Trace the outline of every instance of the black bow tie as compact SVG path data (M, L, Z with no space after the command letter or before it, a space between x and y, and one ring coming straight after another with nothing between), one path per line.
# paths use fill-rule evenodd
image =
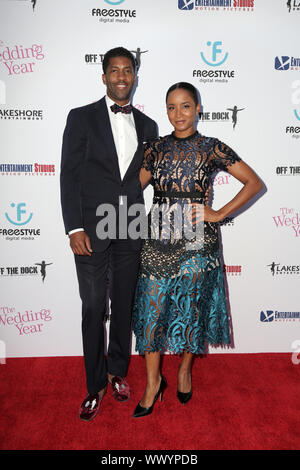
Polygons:
M130 114L131 113L133 108L132 105L120 106L119 105L115 103L115 104L110 107L110 108L115 114L119 112L126 114Z

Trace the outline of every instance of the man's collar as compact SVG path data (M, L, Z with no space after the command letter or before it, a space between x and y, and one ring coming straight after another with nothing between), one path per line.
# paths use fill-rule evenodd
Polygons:
M107 95L105 97L107 106L110 110L110 107L114 105L116 103ZM130 104L130 101L127 101L129 102L122 106L126 106Z

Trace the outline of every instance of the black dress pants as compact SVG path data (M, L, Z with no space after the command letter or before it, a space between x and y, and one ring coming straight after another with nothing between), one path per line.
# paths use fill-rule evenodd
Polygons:
M140 259L140 250L131 250L127 240L113 240L107 249L102 252L93 252L91 256L75 255L75 260L78 279L80 296L82 301L82 330L83 348L88 394L96 394L107 385L107 373L124 377L126 376L129 362L131 342L131 317ZM107 295L108 279L111 304L110 324L107 360L105 356L105 340L104 321L107 308Z

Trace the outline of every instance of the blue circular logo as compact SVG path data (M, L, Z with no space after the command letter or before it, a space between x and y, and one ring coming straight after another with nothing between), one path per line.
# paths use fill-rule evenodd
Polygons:
M126 0L119 0L115 1L111 0L105 0L106 3L113 5L118 5L124 2Z

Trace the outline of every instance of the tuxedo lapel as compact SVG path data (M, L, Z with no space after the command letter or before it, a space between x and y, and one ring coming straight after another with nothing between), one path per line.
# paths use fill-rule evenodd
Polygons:
M138 141L138 144L143 142L144 131L143 126L143 120L140 115L136 110L137 109L133 108L133 115L135 123Z
M97 126L101 135L101 139L104 143L107 148L108 152L111 156L112 166L118 177L121 180L120 168L119 167L118 157L113 135L111 126L107 107L106 103L105 98L103 98L96 103L97 114Z
M137 109L133 108L133 115L135 123L136 130L137 136L137 146L136 150L124 176L123 180L125 180L127 175L135 165L138 159L139 153L141 151L141 147L143 147L143 141L144 133L143 120L140 115L136 110Z

